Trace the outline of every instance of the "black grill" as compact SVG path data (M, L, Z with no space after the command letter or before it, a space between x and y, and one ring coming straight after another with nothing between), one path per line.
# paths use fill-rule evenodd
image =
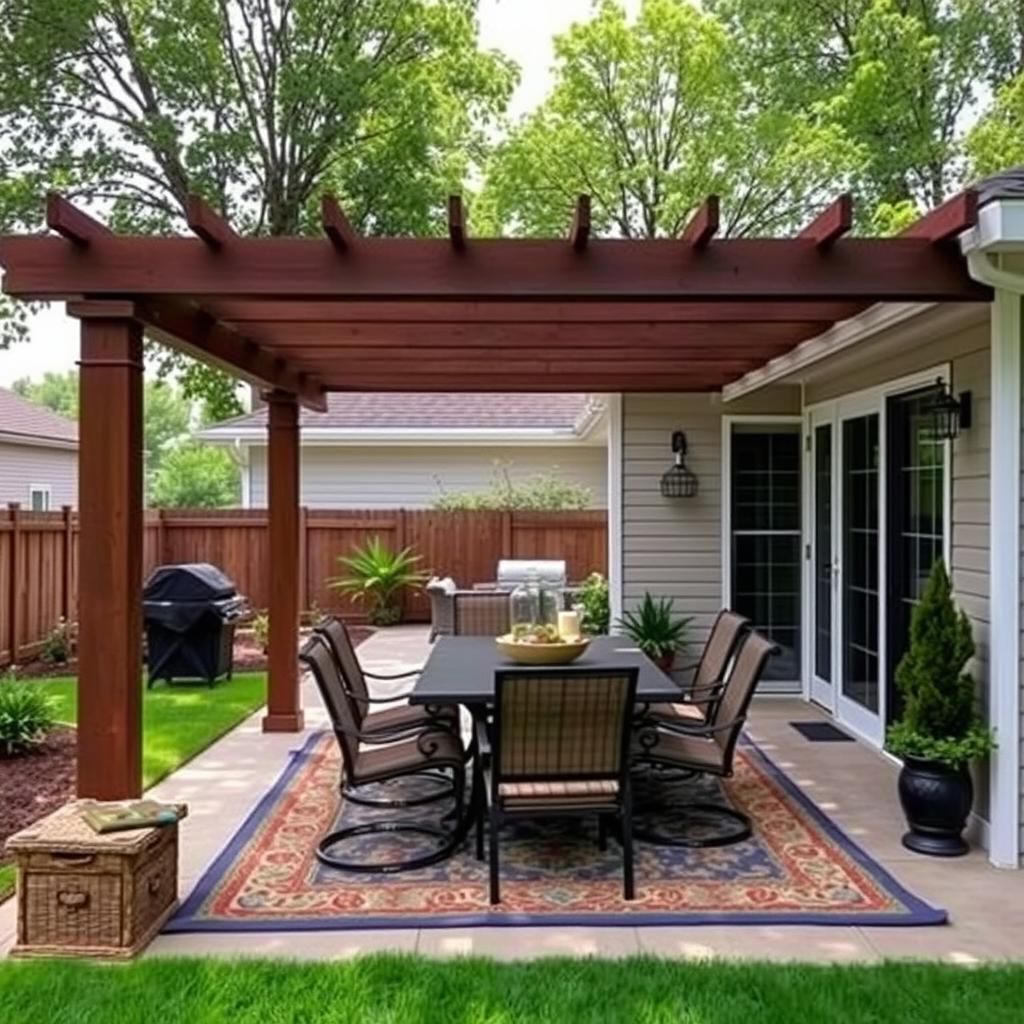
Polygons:
M143 594L147 644L148 685L152 686L157 680L203 680L212 686L221 676L231 677L233 640L235 624L248 610L246 600L238 594L234 584L221 570L210 564L196 563L161 566L155 569L146 582Z

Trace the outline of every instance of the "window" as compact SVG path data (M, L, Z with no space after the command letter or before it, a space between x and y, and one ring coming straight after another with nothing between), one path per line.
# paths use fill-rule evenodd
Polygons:
M756 629L779 645L781 652L770 660L764 676L766 680L793 681L800 679L801 579L801 533L800 428L798 424L734 424L732 429L730 486L731 604L734 610L750 619Z
M51 489L49 485L32 484L30 487L29 498L29 508L33 511L49 511L51 508Z

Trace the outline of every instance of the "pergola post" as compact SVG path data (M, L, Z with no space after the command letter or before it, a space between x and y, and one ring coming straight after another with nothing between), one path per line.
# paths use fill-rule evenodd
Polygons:
M283 732L300 731L304 723L300 694L297 653L300 618L300 519L299 496L300 464L298 403L295 395L278 391L268 394L268 494L270 591L269 596L269 633L267 711L262 723L265 732Z
M79 541L77 795L111 801L137 796L142 791L142 623L141 604L143 524L143 355L141 326L129 318L117 316L112 304L78 303L68 310L81 318L79 461Z

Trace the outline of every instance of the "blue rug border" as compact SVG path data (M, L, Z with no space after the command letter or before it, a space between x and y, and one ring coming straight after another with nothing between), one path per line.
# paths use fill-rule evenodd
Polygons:
M771 776L832 840L840 844L854 861L907 907L907 915L785 912L686 912L528 915L487 912L447 916L341 918L308 920L232 921L199 919L194 916L293 779L327 729L312 732L301 747L290 752L289 761L269 791L258 802L162 930L164 934L205 933L240 933L441 929L488 927L690 927L736 925L843 927L916 927L948 924L948 913L916 897L808 797L755 741L744 733L741 744L751 748L763 759Z

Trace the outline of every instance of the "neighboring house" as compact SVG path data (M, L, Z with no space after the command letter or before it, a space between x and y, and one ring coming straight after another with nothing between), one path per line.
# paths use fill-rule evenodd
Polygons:
M593 396L566 394L462 394L347 393L330 395L327 413L301 412L301 501L309 508L419 508L431 506L443 493L486 489L500 471L517 480L548 473L589 488L593 507L605 507L607 494L606 422L604 403ZM258 411L203 430L198 436L207 442L233 446L242 462L242 505L249 508L266 505L267 410Z
M0 503L19 502L23 508L37 511L58 510L64 505L76 506L78 493L78 428L76 423L26 399L9 390L0 388Z

